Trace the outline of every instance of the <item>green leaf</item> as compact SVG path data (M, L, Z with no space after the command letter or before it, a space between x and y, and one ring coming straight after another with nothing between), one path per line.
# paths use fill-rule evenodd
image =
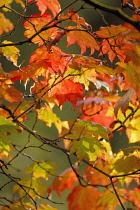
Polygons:
M80 137L85 137L83 136L87 135L95 137L96 140L97 138L97 140L101 137L105 139L108 139L108 133L110 133L110 131L106 128L98 124L92 123L91 121L87 120L88 121L84 120L79 120L79 121L75 123L73 128L72 131L73 134L69 136L72 138L78 139ZM74 137L73 135L74 133Z
M2 116L0 116L0 132L5 135L7 136L7 133L18 133L18 131L20 128L16 125L10 120L9 120Z
M98 157L101 158L103 158L104 154L105 151L106 153L106 151L105 147L102 146L98 140L96 140L96 138L88 136L85 136L78 140L76 140L72 142L72 147L71 145L70 152L71 154L76 153L78 160L80 160L80 161L85 158L87 158L91 161L95 161Z
M6 135L2 134L1 132L0 134L0 152L7 156L9 155L10 149L11 147L12 149L12 146L9 140Z
M43 183L41 183L38 179L30 178L25 178L23 179L18 182L20 184L18 185L19 184L14 185L13 189L13 193L18 192L20 197L22 198L23 197L27 197L25 196L29 197L29 196L33 199L37 198L41 199L40 195L41 196L43 196L47 191L47 190Z
M41 162L37 162L39 161L32 163L29 167L28 165L24 171L25 175L26 174L32 173L34 178L37 178L42 177L47 180L48 180L48 176L55 176L56 174L54 170L55 169L57 168L57 165L49 161Z

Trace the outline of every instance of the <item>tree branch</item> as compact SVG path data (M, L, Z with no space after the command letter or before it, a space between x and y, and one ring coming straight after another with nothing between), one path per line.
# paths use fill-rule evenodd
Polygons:
M108 5L103 4L95 0L83 0L84 2L89 4L94 7L98 9L100 9L104 11L108 12L117 16L126 22L130 23L132 25L138 30L140 31L140 21L135 21L130 18L127 14L123 12L121 8L117 7L113 7Z

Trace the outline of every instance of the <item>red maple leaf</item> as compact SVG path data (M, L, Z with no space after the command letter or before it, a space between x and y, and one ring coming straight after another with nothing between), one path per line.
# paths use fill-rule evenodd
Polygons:
M76 106L76 105L78 98L82 99L83 98L83 94L84 92L83 88L81 84L77 82L73 82L72 80L68 79L69 80L64 80L60 83L58 84L60 85L56 86L55 91L55 95L59 103L59 107L60 106L65 102L68 100L69 101L74 105L75 108Z

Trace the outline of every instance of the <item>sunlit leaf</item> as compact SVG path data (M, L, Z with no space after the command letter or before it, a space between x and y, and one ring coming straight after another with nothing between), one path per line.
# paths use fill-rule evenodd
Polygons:
M32 176L35 178L43 177L44 179L48 180L48 177L51 176L55 176L56 174L54 170L55 169L58 167L53 163L49 161L41 162L37 161L33 163L29 166L28 165L24 171L25 175L26 174L32 173Z
M75 106L76 106L76 103L79 97L81 100L83 97L83 92L84 92L83 88L81 84L77 82L73 82L73 80L68 79L66 80L62 80L58 85L53 88L53 91L59 103L59 107L60 106L65 102L68 100L69 101Z
M118 205L119 205L119 203L118 199L113 190L113 189L108 190L107 188L104 193L100 194L100 198L99 198L97 203L97 207L100 207L102 209L115 210ZM117 192L120 197L120 198L123 204L126 201L127 195L128 192L124 189L117 189Z
M131 102L134 97L135 93L134 89L132 88L128 90L121 98L116 104L114 108L114 112L117 117L118 111L120 108L122 112L125 116L125 113L128 107L129 103L130 102Z
M30 203L25 203L21 202L23 203L17 202L11 204L10 203L9 207L5 207L7 206L3 207L2 206L2 210L9 210L9 208L10 206L10 209L15 210L25 210L30 209L35 210L34 206Z
M127 37L128 32L129 34L129 29L121 25L117 26L112 25L109 27L102 27L101 26L100 31L96 31L96 33L99 37L104 38L105 38L101 43L102 49L100 53L100 55L105 54L107 53L109 58L111 62L113 61L115 57L117 57L121 60L123 61L126 57L125 52L128 50L133 50L133 47L131 43L127 41L130 39L131 41L131 35L129 38L129 36Z
M12 145L10 141L7 136L0 132L0 153L4 154L7 158L8 157L11 149L12 147Z
M52 19L51 15L49 13L45 13L41 16L38 14L32 15L28 20L23 22L23 26L25 27L26 31L24 32L24 36L28 37L28 38L32 37L35 33L39 31L44 27L45 27L45 29L31 40L34 43L38 43L38 45L40 45L44 44L44 41L42 40L48 41L50 39L54 39L57 35L57 28L55 27L50 28L51 25L55 24L54 22L50 24L48 23L53 20Z
M32 197L32 199L35 199L37 196L40 200L42 198L39 196L43 196L47 191L47 190L43 183L38 180L38 179L29 178L25 178L23 179L22 179L18 182L19 184L14 185L13 189L13 193L18 192L18 193L20 197L24 197L24 196L28 195Z
M57 210L57 209L52 207L48 204L41 204L39 205L43 208L38 208L38 210Z
M60 11L60 5L58 1L59 0L50 0L52 1L48 0L38 0L36 3L36 0L28 0L28 2L35 1L36 4L41 12L41 15L48 9L52 12L54 16L58 14L57 13L61 12Z
M138 146L136 147L131 147L126 148L123 150L117 153L117 154L113 161L112 170L112 174L126 174L139 170L140 166L140 162L139 159L140 151L139 153L140 147Z
M91 54L93 54L95 50L99 50L99 46L97 42L94 37L85 31L82 31L85 29L79 26L77 27L73 26L69 26L65 29L70 30L67 34L66 37L67 35L67 44L68 42L67 46L69 46L76 43L77 44L78 44L81 49L81 54L83 54L86 50L88 48L92 49L91 50Z
M91 161L95 161L98 158L102 158L100 159L104 158L104 156L105 148L101 145L99 141L96 140L96 138L87 136L88 137L84 136L86 137L81 137L80 140L74 140L72 143L72 145L70 149L70 153L73 154L75 153L79 161L80 161L85 158L87 158Z
M13 86L11 86L4 84L5 85L1 85L0 88L0 97L12 103L13 102L17 102L21 100L22 99L22 95L21 95L20 91Z
M6 119L2 116L0 116L0 132L4 134L5 135L8 133L18 133L18 131L16 131L20 128L18 126L11 121L7 119Z
M18 48L14 46L7 46L5 47L0 47L0 54L2 54L5 58L11 62L16 66L17 66L17 60L20 54L20 52ZM13 42L7 41L6 40L1 43L6 44L12 43Z
M45 108L42 107L39 111L38 109L38 119L42 120L47 126L51 127L53 123L55 125L59 133L61 133L63 125L65 128L65 126L68 127L68 124L64 122L61 121L59 117L57 117L57 116L48 106Z
M110 181L107 176L106 176L93 168L89 166L87 166L86 169L85 174L86 172L86 181L87 179L88 183L90 182L94 185L106 185L110 184ZM104 162L100 160L101 161L97 161L97 164L95 161L95 166L104 172L108 174L110 174L109 164L105 163Z
M72 10L69 10L67 14L68 15L60 14L59 17L60 20L64 19L68 19L68 21L71 21L77 23L78 25L82 25L86 27L87 28L92 26L87 23L86 22L84 18L83 17L79 17L78 13L74 13L76 12Z
M139 201L140 193L140 188L136 188L136 186L133 190L129 190L128 193L128 199L129 201L134 203L134 205L138 208L140 208L140 199Z
M61 192L65 190L66 189L67 189L71 190L74 185L74 183L78 181L77 177L73 170L70 168L66 170L52 181L52 183L49 188L48 191L49 194L53 193L55 190L60 197L61 193Z
M99 197L100 193L98 190L93 187L89 186L85 187L80 186L82 185L77 185L79 186L76 186L70 194L67 199L68 199L69 204L68 209L71 210L71 209L76 210L76 209L79 210L92 209L96 209L97 202Z

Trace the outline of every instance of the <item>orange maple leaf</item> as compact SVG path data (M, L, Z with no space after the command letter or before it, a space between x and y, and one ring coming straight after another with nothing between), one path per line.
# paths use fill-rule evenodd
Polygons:
M66 80L62 80L62 82L57 85L56 88L54 86L55 91L55 95L59 103L59 107L60 106L65 102L68 100L69 101L74 105L75 108L76 106L76 105L78 98L82 99L83 97L84 90L81 84L77 82L73 82L72 80L68 79Z
M14 27L10 20L5 18L4 14L2 13L0 13L0 34L1 36L4 32L8 33L7 32L11 31Z
M87 23L86 22L84 18L83 17L79 17L78 13L76 13L72 10L69 10L67 15L62 15L64 14L59 15L59 19L61 20L64 19L68 19L70 21L77 23L78 25L82 25L86 27L86 28L90 27L91 29L91 25Z
M47 69L49 70L51 74L55 74L53 73L60 71L62 74L65 71L70 61L70 56L72 55L66 54L58 47L54 47L54 45L51 49L51 51L47 51L46 46L42 46L36 50L31 56L29 62L30 64L34 63L38 63L38 62L42 61L47 65ZM41 65L40 66L41 68Z
M47 26L49 27L54 24L54 22L50 24L48 23L53 20L52 19L51 15L49 13L45 13L41 16L38 14L31 15L29 19L23 22L23 26L27 29L26 30L23 35L29 38L31 37L41 29L44 27L46 27L46 30L42 31L39 35L35 36L32 40L33 43L38 43L38 45L40 45L44 44L44 41L46 41L50 39L54 39L57 35L57 29L56 27L48 28L47 30Z
M110 126L111 124L115 119L113 111L113 108L111 108L111 104L107 104L109 103L105 101L102 101L102 104L97 103L96 105L96 101L92 101L92 102L88 104L84 104L82 108L83 113L82 118L84 120L89 120L95 123L97 123L110 129ZM88 99L92 98L92 94L86 98L88 98Z
M136 207L138 207L139 210L140 208L140 198L139 200L140 196L140 188L134 188L133 190L129 190L128 193L128 199L131 203L132 201Z
M93 36L88 33L88 32L82 30L86 30L80 26L76 27L78 26L69 26L65 28L70 31L67 34L67 47L71 45L76 43L80 46L81 50L81 54L83 54L86 50L86 48L90 48L91 50L91 54L93 54L95 50L99 50L99 46L98 43Z
M41 12L41 15L44 14L47 9L48 9L52 12L54 16L58 14L59 13L61 8L60 9L60 5L58 1L59 0L50 0L52 1L48 0L37 0L39 1L33 0L28 0L28 2L35 1L36 4Z
M130 39L133 37L128 35L130 31L129 28L127 28L122 25L116 26L112 25L109 27L102 27L101 26L100 31L96 31L97 36L101 38L104 38L102 42L101 43L102 48L99 55L105 54L108 53L108 56L111 62L113 61L116 56L122 61L126 58L125 52L128 50L133 50L133 46L130 41L129 43L128 40L132 40ZM137 37L135 38L139 38L139 36L137 32Z
M22 95L19 90L18 90L14 87L4 84L0 86L0 97L12 103L13 102L17 102L21 100L22 99Z
M99 172L93 168L89 166L87 166L86 169L86 181L87 179L88 183L90 182L94 185L107 185L111 182L110 181L107 176L106 176L103 174ZM109 170L110 172L109 167L111 167L107 164L105 164L101 159L99 162L98 160L98 166L95 161L95 163L96 167L100 168L100 169L109 174Z
M69 201L69 205L68 209L71 210L80 210L93 209L97 209L96 206L100 193L98 190L93 187L90 186L84 187L80 185L76 186L70 194L67 199Z
M78 180L75 173L74 172L71 168L69 168L66 170L61 174L60 175L60 176L55 178L52 183L48 190L49 195L50 194L54 191L56 191L60 197L62 190L63 192L66 188L67 189L71 190L75 182L79 181Z

